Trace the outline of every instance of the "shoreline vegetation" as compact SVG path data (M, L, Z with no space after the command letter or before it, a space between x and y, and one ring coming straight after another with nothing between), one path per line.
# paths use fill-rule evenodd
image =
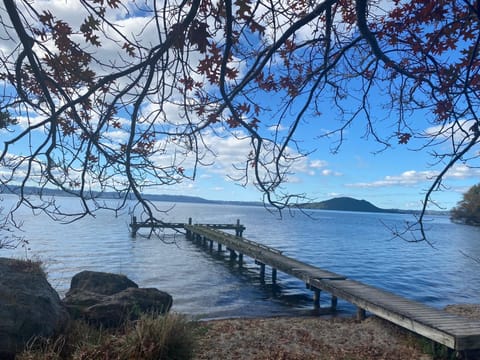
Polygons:
M378 360L382 359L397 360L405 360L450 359L452 355L445 346L434 345L431 341L387 321L371 315L361 322L351 317L331 315L295 317L284 316L279 317L236 318L197 320L183 314L173 313L162 314L154 313L145 313L136 320L128 320L119 326L106 328L90 325L82 320L71 320L70 324L57 336L46 339L35 338L28 342L25 351L17 355L16 360L92 360L101 359L124 360L136 359L151 360L165 359L188 360L226 359L237 360L297 360ZM445 310L458 315L480 320L480 304L448 305ZM38 272L46 278L41 263L29 261L18 261L19 270Z
M377 317L372 315L360 322L353 318L325 316L248 318L212 319L201 321L194 321L181 314L171 313L163 316L147 314L134 322L130 322L119 328L107 330L95 328L80 321L74 321L68 332L52 339L44 340L37 339L29 344L27 350L17 356L17 360L55 360L72 359L76 360L115 359L138 359L151 360L155 359L200 360L228 359L235 360L315 360L408 360L451 359L450 355L444 346L434 345L431 341ZM480 305L451 305L446 310L480 320Z

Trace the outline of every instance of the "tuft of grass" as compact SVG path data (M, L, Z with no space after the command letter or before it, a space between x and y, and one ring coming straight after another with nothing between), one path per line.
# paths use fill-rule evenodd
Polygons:
M40 260L24 259L10 259L11 263L11 266L15 268L17 270L23 272L35 274L39 274L45 277L46 277L46 272L44 268L43 264Z
M193 324L187 320L185 316L177 314L170 314L165 316L159 316L143 315L140 320L135 322L133 329L129 332L129 336L123 338L122 345L120 351L122 355L122 359L130 359L134 358L147 360L162 359L188 359L192 358L196 341L195 338Z
M155 314L143 314L139 320L128 322L121 328L114 330L104 330L92 327L83 322L75 321L69 330L68 333L56 339L40 339L31 343L26 351L17 356L17 360L62 360L66 359L81 360L113 359L118 360L140 359L145 360L187 360L192 358L196 344L198 332L196 323L189 320L185 316L178 314L159 315Z
M65 339L62 335L58 337L53 339L37 338L32 339L27 345L25 351L15 357L16 360L63 360L61 355L65 344Z

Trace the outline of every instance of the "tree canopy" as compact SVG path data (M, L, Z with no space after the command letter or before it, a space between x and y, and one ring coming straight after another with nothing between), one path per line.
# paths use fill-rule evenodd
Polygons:
M297 133L306 118L321 124L328 122L333 130L323 136L336 135L333 151L341 149L345 132L354 121L365 125L365 135L387 148L395 143L406 144L414 138L422 141L420 152L440 143L444 152L432 152L432 161L443 164L443 169L433 181L424 198L424 211L432 199L432 193L442 188L442 178L455 163L472 164L479 156L472 150L480 137L477 114L480 86L480 2L471 0L394 0L325 0L321 2L298 0L166 1L79 0L68 2L68 11L43 0L4 0L0 11L2 100L0 105L3 148L0 153L1 185L8 186L15 184L58 188L82 199L82 208L71 213L58 209L50 199L34 200L21 192L22 202L56 217L67 215L82 217L104 206L101 202L89 200L93 191L117 191L125 203L133 194L149 219L155 215L153 205L141 196L152 187L164 186L195 178L198 167L211 165L208 154L214 151L205 137L228 131L251 146L243 161L235 164L236 173L230 176L240 184L253 183L265 197L265 201L279 208L287 206L306 194L288 194L281 185L287 181L294 163L313 149L303 149ZM434 130L425 133L425 126L415 123L413 114L422 114ZM322 116L327 108L335 111L335 118ZM422 212L419 222L423 240Z
M462 222L466 224L471 225L480 226L480 183L471 187L467 192L463 194L463 198L451 212L451 218L456 221Z

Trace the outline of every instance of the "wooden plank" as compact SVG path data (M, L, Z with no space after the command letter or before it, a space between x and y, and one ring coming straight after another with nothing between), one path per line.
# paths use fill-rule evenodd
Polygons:
M407 299L384 290L353 280L349 280L344 276L310 265L284 255L278 250L252 241L247 239L204 226L185 225L185 229L216 242L250 257L260 264L263 275L265 264L298 278L306 283L308 287L315 291L314 299L318 302L320 290L325 290L332 294L332 299L341 298L357 306L361 315L365 310L391 322L455 350L480 349L480 321L471 320L433 308L412 300Z
M410 330L451 348L455 348L455 339L452 335L440 330L434 329L427 325L422 324L409 317L406 317L392 309L390 309L383 304L381 305L375 303L374 299L367 299L352 292L351 290L358 289L361 285L350 286L353 284L347 283L352 280L337 281L327 280L319 280L324 289L336 296L348 301L355 305L380 317ZM374 289L373 293L378 293L378 289ZM345 287L343 286L346 281Z
M194 226L186 225L186 229L207 237L210 239L223 244L237 251L240 251L246 255L262 262L281 271L299 278L304 281L309 282L311 277L334 279L345 279L345 276L339 275L304 263L284 255L279 250L242 238L221 232L217 230L209 228L205 226ZM302 272L303 276L299 276L298 271Z
M314 284L321 288L362 308L376 315L449 347L453 349L460 350L480 348L480 322L468 319L428 307L424 305L367 285L350 280L338 281L320 280ZM393 304L389 301L393 299L401 299ZM443 319L446 323L442 324Z

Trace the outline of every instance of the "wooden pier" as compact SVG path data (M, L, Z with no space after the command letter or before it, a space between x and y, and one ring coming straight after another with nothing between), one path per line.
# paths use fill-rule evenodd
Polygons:
M314 307L320 307L320 294L323 290L331 295L331 309L335 310L338 298L348 301L357 307L357 316L360 320L365 317L366 311L434 341L456 351L480 350L480 322L455 315L425 305L360 282L348 279L344 276L299 261L284 255L278 250L241 237L243 232L238 226L235 235L220 231L221 227L214 228L212 224L194 225L190 222L182 225L188 239L201 242L213 251L213 242L217 243L217 250L222 252L222 245L230 252L230 258L242 264L244 255L250 256L260 267L261 278L264 282L266 264L272 268L271 277L272 282L276 283L278 270L304 281L308 288L314 292ZM238 220L236 225L240 226Z
M192 220L193 219L189 218L188 223L174 223L158 221L150 221L138 222L136 216L132 216L132 219L130 225L132 238L136 236L139 229L143 228L152 229L173 229L177 230L184 229L188 225L192 225ZM203 224L203 225L213 229L224 230L234 230L236 236L242 236L245 229L244 225L240 224L240 220L237 220L236 224Z

